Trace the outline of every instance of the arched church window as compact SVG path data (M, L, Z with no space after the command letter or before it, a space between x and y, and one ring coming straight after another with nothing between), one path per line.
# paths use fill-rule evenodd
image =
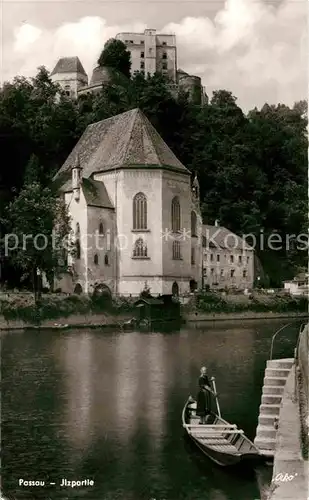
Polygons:
M94 264L97 265L98 265L98 256L96 253L94 256Z
M147 257L147 246L143 239L141 238L139 238L135 243L133 251L133 257L143 258Z
M180 217L180 206L179 199L177 196L173 198L171 206L171 213L172 231L176 232L180 231L181 222Z
M104 227L102 221L99 225L99 235L102 235L100 236L104 235Z
M107 253L104 258L104 262L107 267L109 264L109 258Z
M197 217L195 211L191 211L191 235L192 237L196 237L197 235Z
M140 192L134 196L133 203L133 229L136 230L146 230L147 228L147 200L145 194Z

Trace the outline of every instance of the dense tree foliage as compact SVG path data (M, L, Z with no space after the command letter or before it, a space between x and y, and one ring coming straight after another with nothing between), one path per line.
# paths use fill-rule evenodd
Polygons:
M177 156L192 172L197 173L200 181L202 206L204 221L211 224L218 218L220 223L240 235L251 233L257 237L257 252L272 286L280 285L282 280L292 277L302 265L306 265L307 253L304 249L305 245L285 244L286 235L307 233L307 102L296 103L293 108L282 105L273 106L265 104L261 110L255 109L246 114L238 107L236 97L224 90L216 91L209 102L202 106L192 105L185 94L174 95L163 76L144 77L140 72L125 80L116 78L97 95L83 95L75 102L68 99L51 80L45 68L40 68L36 78L29 80L18 78L11 84L6 84L0 94L0 132L1 150L5 159L0 166L0 191L3 195L0 210L4 210L8 202L18 195L25 182L31 182L35 179L45 186L49 185L50 179L61 165L88 124L95 122L136 107L143 111ZM267 238L275 233L283 239L282 249L276 251L267 248ZM261 233L265 239L262 245Z
M129 50L127 50L126 46L121 40L113 39L113 38L108 40L105 44L98 61L98 66L106 66L117 70L128 78L130 78L131 62L131 55Z

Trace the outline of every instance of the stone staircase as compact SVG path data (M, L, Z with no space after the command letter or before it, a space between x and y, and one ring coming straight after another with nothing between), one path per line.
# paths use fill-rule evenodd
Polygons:
M276 436L277 432L276 425L276 421L278 421L279 417L281 402L287 378L294 363L294 358L288 358L284 359L267 361L265 373L257 430L254 443L259 449L262 454L270 458L274 456L276 441Z

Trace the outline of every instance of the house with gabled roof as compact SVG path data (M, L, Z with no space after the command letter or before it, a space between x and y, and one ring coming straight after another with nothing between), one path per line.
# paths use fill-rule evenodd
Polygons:
M247 241L221 225L216 220L215 225L203 225L202 232L203 260L202 258L203 268L203 285L207 285L211 288L216 289L240 289L238 290L252 289L254 284L255 262L254 250Z
M202 222L201 218L198 180L191 181L191 173L177 158L142 112L137 108L88 126L78 142L54 178L68 207L77 250L75 256L68 256L71 272L62 277L58 285L64 291L76 291L90 293L97 289L106 289L110 294L139 295L147 284L152 295L167 294L179 295L194 289L201 283L201 236Z

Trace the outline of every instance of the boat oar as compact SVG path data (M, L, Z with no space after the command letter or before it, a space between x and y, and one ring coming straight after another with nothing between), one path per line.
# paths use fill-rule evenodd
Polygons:
M218 414L218 415L221 419L221 414L218 398L217 392L216 390L215 377L211 377L211 381L213 386L213 390L215 395L217 408Z

